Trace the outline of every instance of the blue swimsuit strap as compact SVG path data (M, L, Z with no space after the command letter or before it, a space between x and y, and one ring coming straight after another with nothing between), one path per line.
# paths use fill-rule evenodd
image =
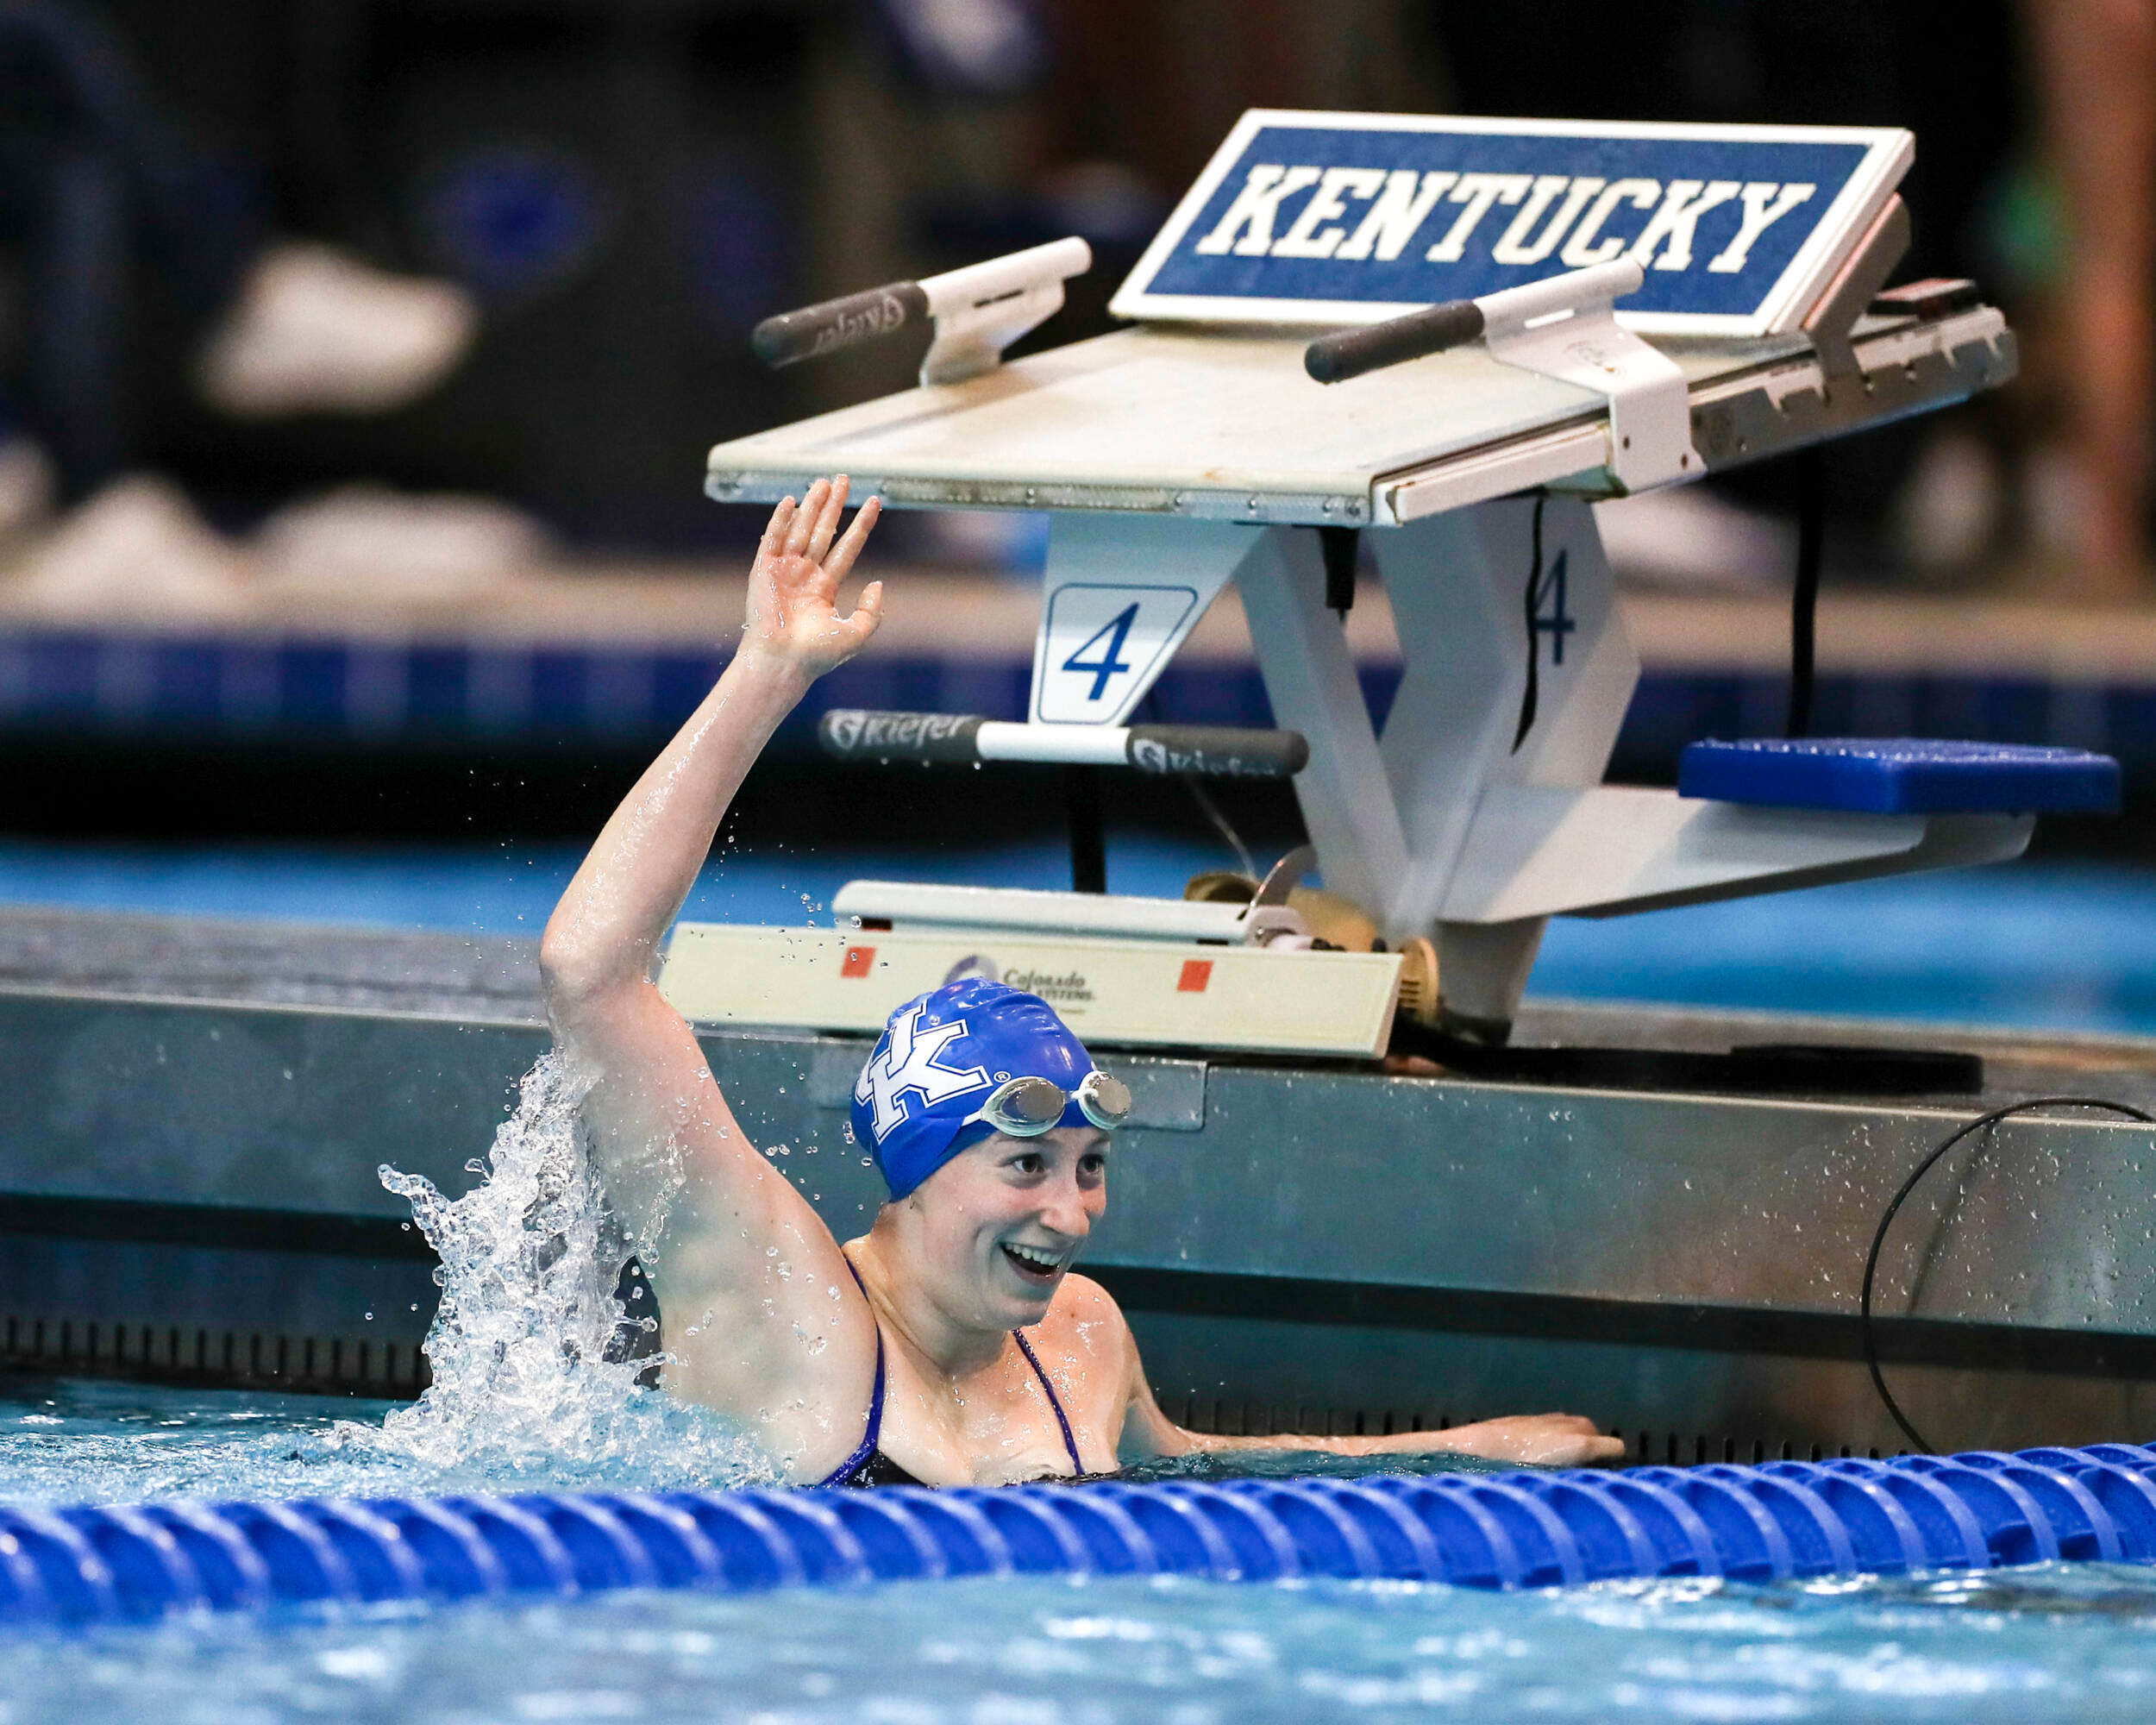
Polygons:
M863 1438L850 1456L820 1483L824 1486L834 1486L853 1477L878 1451L886 1393L886 1356L881 1326L877 1322L875 1368ZM1085 1473L1070 1424L1052 1383L1021 1330L1012 1330L1012 1337L1041 1384L1057 1423L1075 1475ZM842 1258L861 1291L867 1296L866 1284L851 1260L842 1251Z
M871 1304L871 1320L876 1333L875 1366L869 1406L863 1437L855 1452L818 1484L827 1487L838 1485L850 1479L877 1452L886 1393L886 1356L881 1332ZM866 1300L867 1289L859 1272L842 1250L842 1258Z
M1011 1333L1041 1383L1057 1422L1075 1474L1083 1475L1086 1470L1080 1458L1072 1428L1051 1382L1021 1330L1015 1330Z

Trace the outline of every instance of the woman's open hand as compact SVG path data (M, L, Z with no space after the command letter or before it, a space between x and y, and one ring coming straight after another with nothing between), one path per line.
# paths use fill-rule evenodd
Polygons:
M858 607L849 616L840 615L837 595L881 511L881 499L873 497L857 511L849 529L834 542L850 482L843 474L832 480L817 480L800 505L787 498L775 509L760 545L751 572L743 649L780 659L808 679L822 675L852 657L870 638L881 620L882 583L872 581L862 593Z

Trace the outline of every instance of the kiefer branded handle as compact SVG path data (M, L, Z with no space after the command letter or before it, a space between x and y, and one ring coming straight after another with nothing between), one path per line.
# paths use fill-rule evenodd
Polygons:
M1092 254L1085 241L1073 236L920 279L895 282L771 317L751 331L751 349L768 367L781 367L893 334L900 329L933 317L940 340L958 346L970 342L1000 353L1002 345L1037 323L1062 304L1062 282L1091 267Z
M1482 336L1486 323L1482 307L1473 298L1444 303L1377 323L1325 336L1312 342L1305 351L1307 373L1319 383L1331 384L1464 344Z
M930 315L930 299L919 283L908 280L888 284L767 318L756 325L751 336L752 350L768 367L780 368L879 338Z
M1626 258L1576 270L1472 298L1445 302L1384 321L1317 338L1305 350L1305 371L1319 383L1332 383L1457 347L1487 334L1498 358L1510 357L1505 348L1517 338L1637 292L1645 279L1639 260ZM1618 337L1604 337L1604 345L1614 345Z
M969 763L981 762L1126 766L1150 774L1274 780L1293 777L1308 763L1308 743L1301 734L1292 731L1175 725L1105 726L1010 723L956 714L836 709L825 713L818 728L824 752L840 760Z

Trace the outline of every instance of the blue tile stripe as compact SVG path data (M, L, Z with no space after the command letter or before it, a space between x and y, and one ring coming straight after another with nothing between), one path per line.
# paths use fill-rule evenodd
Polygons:
M261 641L41 630L0 632L0 731L231 740L343 741L359 746L563 740L643 746L672 733L724 668L725 654L691 649L467 644L398 645L322 639ZM2075 747L2116 756L2131 775L2156 773L2156 675L2146 683L2051 682L2040 678L1924 673L1821 678L1814 696L1815 731L1826 735L1952 737ZM1016 718L1025 710L1028 662L876 656L846 667L818 685L780 737L780 747L812 750L815 720L831 706L976 712ZM1683 746L1702 737L1771 737L1779 731L1787 684L1778 673L1651 672L1643 679L1619 744L1619 760L1672 763ZM1148 718L1192 724L1265 726L1272 718L1255 665L1238 662L1175 664L1158 685ZM1365 666L1362 683L1381 718L1398 683L1395 666Z

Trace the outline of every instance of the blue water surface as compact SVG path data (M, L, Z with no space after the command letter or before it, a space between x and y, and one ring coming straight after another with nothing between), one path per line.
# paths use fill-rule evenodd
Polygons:
M11 1725L88 1725L154 1719L167 1725L329 1720L456 1725L540 1721L745 1722L776 1725L1270 1725L1270 1722L1541 1721L2140 1722L2156 1714L2156 1588L2137 1570L2050 1565L1981 1576L1749 1586L1695 1581L1601 1584L1565 1593L1495 1595L1420 1584L1233 1584L1196 1581L1018 1578L736 1596L642 1592L569 1601L454 1607L403 1605L258 1622L208 1619L0 1645L0 1702Z
M2156 1035L2156 870L2116 866L2021 862L1839 886L1599 921L1561 919L1552 922L1529 989L1534 994ZM156 846L0 841L0 902L246 918L375 924L471 932L536 933L581 856L581 846ZM1068 886L1068 860L1060 845L1034 843L993 848L833 851L725 848L704 874L684 913L699 919L780 923L824 920L836 890L849 878L878 877L1043 888ZM1110 885L1116 892L1174 896L1193 872L1232 865L1223 850L1128 836L1110 849Z

